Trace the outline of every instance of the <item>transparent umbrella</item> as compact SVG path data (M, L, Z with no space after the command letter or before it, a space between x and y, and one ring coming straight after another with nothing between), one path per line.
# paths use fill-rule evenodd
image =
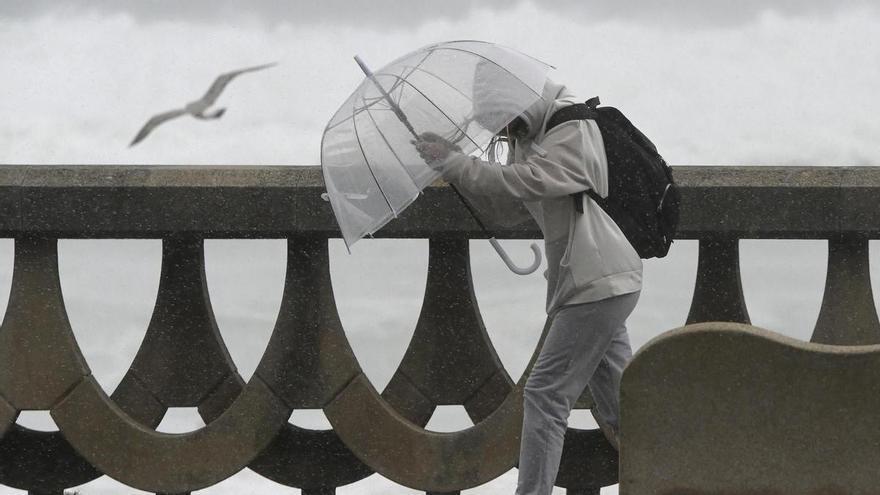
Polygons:
M425 163L410 141L422 132L432 132L456 144L467 154L483 154L493 137L515 118L540 99L550 66L517 51L492 43L477 41L454 41L430 45L405 55L373 73L359 57L354 57L367 76L329 121L322 138L321 163L327 194L347 248L366 235L371 235L402 212L441 173ZM535 259L531 266L521 269L514 264L488 230L490 241L510 269L519 274L532 273L540 264L540 249L532 243ZM498 88L505 98L496 98L484 91L474 91L476 86ZM463 196L459 195L481 227L485 227Z

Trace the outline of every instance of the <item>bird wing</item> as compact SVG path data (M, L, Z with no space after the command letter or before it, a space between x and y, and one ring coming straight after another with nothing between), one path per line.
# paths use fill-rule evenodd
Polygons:
M133 146L143 140L155 127L168 120L178 117L187 113L185 109L176 109L156 115L149 119L145 125L140 130L130 144L129 147Z
M217 99L225 87L232 79L241 74L260 70L277 65L277 62L245 68L223 74L218 76L206 93L201 99L205 104L206 107L212 105Z

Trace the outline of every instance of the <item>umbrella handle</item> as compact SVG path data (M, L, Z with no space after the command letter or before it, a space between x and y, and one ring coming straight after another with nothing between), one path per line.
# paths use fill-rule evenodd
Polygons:
M538 245L533 242L530 246L534 255L534 261L528 268L521 268L516 265L494 237L489 239L490 243L507 266L511 271L519 275L527 275L532 273L540 267L541 261L541 251Z

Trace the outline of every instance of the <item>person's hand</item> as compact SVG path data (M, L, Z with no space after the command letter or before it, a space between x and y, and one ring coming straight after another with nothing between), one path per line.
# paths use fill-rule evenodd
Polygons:
M426 132L419 135L419 139L411 141L420 155L428 165L432 166L441 162L446 159L451 152L462 152L461 148L438 135L431 132Z

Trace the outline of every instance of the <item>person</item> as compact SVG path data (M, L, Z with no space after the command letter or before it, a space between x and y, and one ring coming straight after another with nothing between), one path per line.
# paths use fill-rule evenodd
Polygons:
M506 164L463 154L459 147L436 134L424 133L413 143L421 157L467 197L493 206L502 216L517 210L512 203L523 203L543 233L547 268L544 274L547 284L546 310L551 325L524 387L524 411L516 495L550 495L557 475L569 413L586 387L590 388L596 404L597 419L610 442L618 448L619 420L619 390L622 371L632 356L625 322L637 303L642 285L642 260L613 220L586 194L571 195L591 189L604 198L608 193L608 168L602 137L594 120L573 120L545 130L548 119L559 109L576 102L572 94L563 86L547 79L542 97L499 132L511 141ZM518 95L492 82L498 78L474 76L474 119L488 123ZM573 197L580 197L583 214L577 210Z

